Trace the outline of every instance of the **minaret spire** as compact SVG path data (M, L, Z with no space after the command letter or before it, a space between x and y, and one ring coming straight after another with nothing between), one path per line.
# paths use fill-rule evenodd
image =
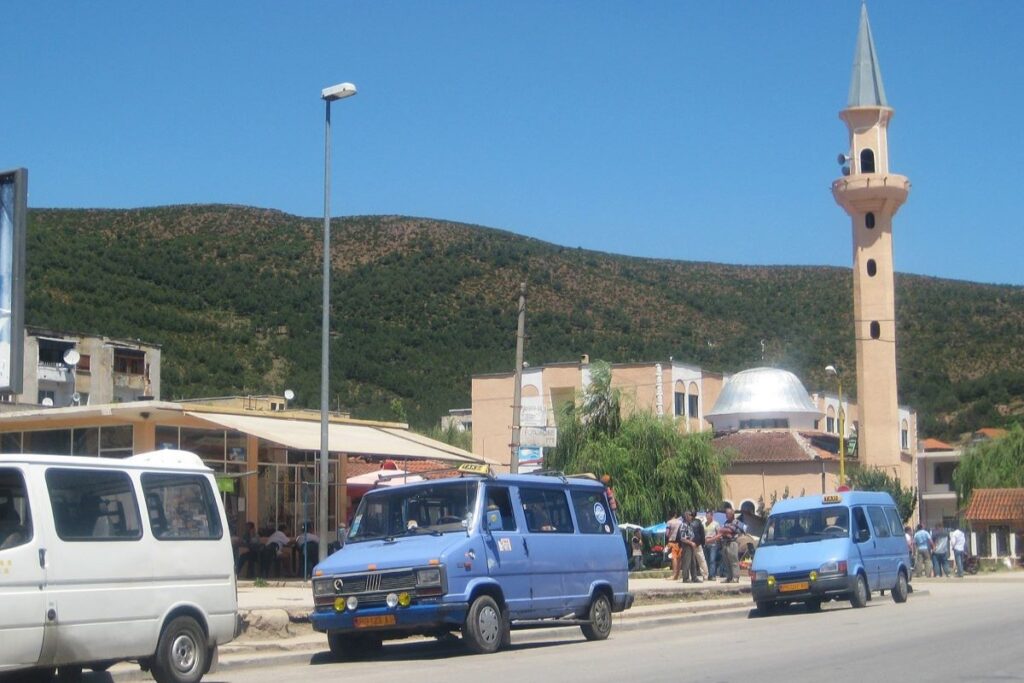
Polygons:
M888 107L879 66L867 13L866 2L861 7L860 22L852 69L852 73L848 101L848 107Z

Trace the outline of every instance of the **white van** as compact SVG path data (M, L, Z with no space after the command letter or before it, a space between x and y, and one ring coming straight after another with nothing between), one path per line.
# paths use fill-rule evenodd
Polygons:
M0 673L18 671L17 677L48 680L57 674L61 681L79 679L84 668L103 670L119 660L135 660L160 683L193 683L200 680L216 660L217 646L237 636L237 597L230 535L212 471L192 452L164 450L118 459L88 457L0 454Z

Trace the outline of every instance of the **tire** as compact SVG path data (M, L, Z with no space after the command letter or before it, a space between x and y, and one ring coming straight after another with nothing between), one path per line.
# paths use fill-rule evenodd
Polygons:
M854 608L864 608L870 598L870 594L866 579L863 574L857 574L856 585L850 599L851 603Z
M486 595L481 595L474 600L469 607L462 631L463 640L470 651L477 654L487 654L495 652L499 649L504 638L504 631L510 627L494 599Z
M804 602L807 611L813 613L821 611L822 607L822 599L811 599Z
M766 616L773 614L776 610L776 604L771 601L758 601L756 604L757 611L759 615Z
M151 672L157 683L198 683L207 669L208 648L203 630L193 617L179 616L166 625L161 634L153 660Z
M83 675L83 668L80 666L68 665L70 666L62 666L57 668L56 675L53 680L57 683L81 683Z
M334 659L338 661L353 660L358 659L372 651L379 650L382 645L381 639L370 639L363 636L332 632L327 634L329 648ZM376 641L376 649L372 646Z
M599 593L594 598L589 608L588 617L589 623L581 625L581 630L586 640L597 641L607 639L612 629L612 614L610 602L605 594Z
M896 584L894 586L891 590L891 594L892 598L895 603L905 603L907 600L909 592L909 586L906 574L905 572L901 570L898 575Z

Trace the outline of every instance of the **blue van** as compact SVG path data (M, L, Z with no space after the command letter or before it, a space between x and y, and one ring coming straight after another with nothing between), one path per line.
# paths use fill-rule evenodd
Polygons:
M633 599L627 588L627 560L622 539L602 484L590 478L540 475L492 476L484 466L457 477L377 489L364 495L351 524L345 546L314 568L313 589L315 608L311 618L315 630L326 633L332 654L343 659L379 649L383 640L418 635L445 637L458 630L470 651L489 654L510 643L510 629L552 625L579 626L587 640L607 639L612 625L612 613L630 608Z
M910 558L902 522L895 503L887 492L847 491L833 494L779 500L771 510L750 570L753 597L759 613L770 614L777 606L802 601L811 612L819 610L824 600L849 599L854 607L864 607L869 600L872 592L889 590L895 603L905 603L909 592Z

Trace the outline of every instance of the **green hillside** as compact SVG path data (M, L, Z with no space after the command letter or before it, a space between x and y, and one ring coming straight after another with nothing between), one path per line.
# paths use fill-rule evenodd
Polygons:
M435 220L373 215L332 222L333 279L332 400L361 417L393 417L396 398L414 425L429 426L450 408L469 406L470 375L512 369L518 281L529 282L527 360L532 364L576 359L581 353L614 362L673 358L714 370L736 371L761 364L763 339L765 362L795 371L811 391L831 387L821 368L839 360L852 386L854 361L851 279L849 269L816 267L749 267L626 257L560 246L492 229ZM322 221L254 208L215 205L123 210L33 210L29 216L27 324L145 340L163 345L163 398L296 391L298 405L318 407L319 385ZM921 434L945 437L983 425L1002 425L1024 412L1024 288L897 275L900 398L921 412Z

